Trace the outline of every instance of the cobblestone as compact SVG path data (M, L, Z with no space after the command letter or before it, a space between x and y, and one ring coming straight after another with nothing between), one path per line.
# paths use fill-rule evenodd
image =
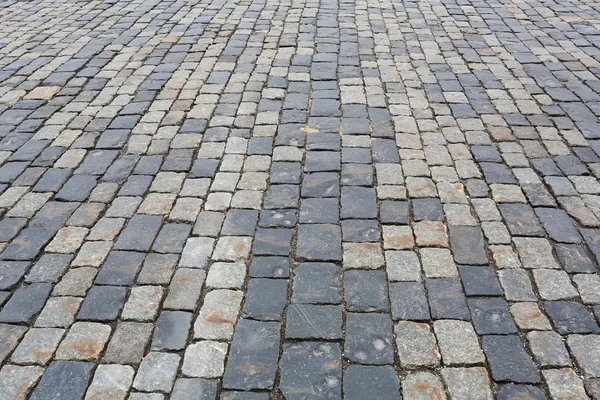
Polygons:
M87 2L35 0L0 4L0 387L5 398L188 399L344 398L349 399L530 399L599 398L600 277L600 177L598 10L591 2L477 1L251 0L134 1L114 0Z

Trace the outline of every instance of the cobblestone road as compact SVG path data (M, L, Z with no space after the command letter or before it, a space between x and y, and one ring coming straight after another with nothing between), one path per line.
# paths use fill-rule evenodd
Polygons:
M390 400L399 399L600 399L600 120L600 4L591 1L481 0L342 0L40 1L1 1L0 5L0 399L223 400L304 399Z

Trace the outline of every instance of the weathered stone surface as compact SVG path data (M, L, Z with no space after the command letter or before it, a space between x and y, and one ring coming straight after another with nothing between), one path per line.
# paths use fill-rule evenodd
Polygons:
M309 396L316 399L321 398L341 398L342 374L342 360L339 345L331 343L305 342L304 343L288 344L284 345L283 351L279 365L281 372L280 389L285 397L291 399L300 399Z
M275 379L280 341L279 338L280 324L275 322L262 322L243 319L237 323L223 379L223 387L230 389L248 390L253 389L267 389L272 388Z

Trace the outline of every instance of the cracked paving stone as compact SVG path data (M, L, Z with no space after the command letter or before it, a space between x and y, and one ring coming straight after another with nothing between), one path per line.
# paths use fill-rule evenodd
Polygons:
M296 304L292 304L288 307L285 333L287 338L304 339L340 339L343 335L342 329L343 321L343 311L340 306L330 305Z

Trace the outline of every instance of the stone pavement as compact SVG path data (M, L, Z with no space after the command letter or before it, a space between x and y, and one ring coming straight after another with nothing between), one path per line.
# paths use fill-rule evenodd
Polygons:
M0 399L215 399L226 400L301 399L600 399L600 122L600 8L590 0L442 0L135 0L35 0L0 4Z

